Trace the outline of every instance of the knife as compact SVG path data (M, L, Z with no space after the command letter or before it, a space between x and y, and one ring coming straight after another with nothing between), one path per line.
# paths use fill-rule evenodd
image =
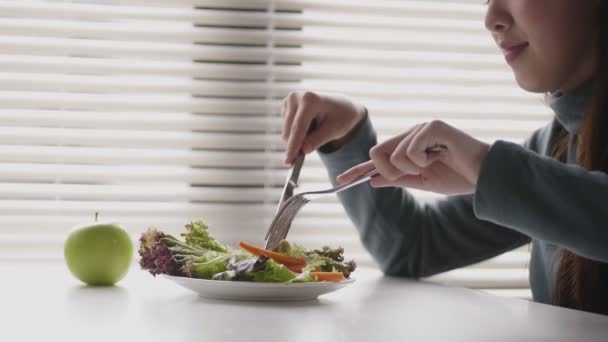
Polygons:
M283 204L286 200L293 196L294 190L296 186L297 188L299 175L305 159L305 154L302 153L294 162L290 168L288 172L287 176L279 202L275 214L276 215ZM268 239L271 231L269 227L265 237L266 242L265 249L271 249L277 246L270 246L269 239Z

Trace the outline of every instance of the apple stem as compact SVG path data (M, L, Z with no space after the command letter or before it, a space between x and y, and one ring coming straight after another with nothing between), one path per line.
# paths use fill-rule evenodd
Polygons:
M99 221L98 220L99 213L97 211L95 214L95 222Z

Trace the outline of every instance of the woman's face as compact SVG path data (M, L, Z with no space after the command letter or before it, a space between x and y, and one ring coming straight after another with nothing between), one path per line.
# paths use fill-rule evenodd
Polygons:
M597 23L596 14L599 8L599 2L604 0L489 0L485 23L513 71L519 86L528 91L541 93L559 90L568 92L593 75L596 67L595 55L596 47L595 39Z

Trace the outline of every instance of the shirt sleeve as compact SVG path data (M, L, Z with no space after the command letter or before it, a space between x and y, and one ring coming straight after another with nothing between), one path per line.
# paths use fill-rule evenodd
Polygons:
M498 224L503 225L536 239L544 240L568 249L581 256L608 263L608 212L605 201L608 197L608 175L602 172L592 172L573 164L566 164L525 149L518 145L503 141L497 141L492 146L482 165L474 199L474 209L477 217Z
M529 237L525 234L494 223L478 219L473 211L473 195L451 196L432 203L421 204L407 191L401 188L385 188L375 189L365 183L339 193L338 197L356 228L364 245L384 272L391 275L411 277L425 277L485 260L511 250L529 242ZM331 182L336 185L336 176L355 165L369 160L369 151L377 142L375 132L368 117L347 144L330 153L318 152L327 170Z

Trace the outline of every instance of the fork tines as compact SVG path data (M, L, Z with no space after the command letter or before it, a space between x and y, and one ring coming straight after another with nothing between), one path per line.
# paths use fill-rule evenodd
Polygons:
M274 218L269 229L267 244L267 248L274 249L277 245L277 244L287 236L293 220L301 208L310 201L310 200L303 196L298 194L285 201Z

